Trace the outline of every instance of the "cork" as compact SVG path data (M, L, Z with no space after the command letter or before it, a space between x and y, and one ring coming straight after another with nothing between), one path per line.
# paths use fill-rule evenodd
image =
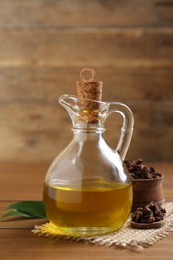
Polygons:
M76 121L81 121L87 123L96 123L98 119L98 111L100 106L99 102L92 102L95 101L101 101L102 99L102 94L103 82L99 81L95 81L95 78L96 74L94 69L92 68L85 68L81 70L80 74L80 78L81 80L76 82L77 92L77 96L82 99L80 100L79 98L78 105L80 107L81 111L76 119L78 120ZM88 72L91 74L91 77L88 79L85 78L85 73Z
M102 99L102 94L103 82L99 81L94 81L95 77L96 74L94 69L90 68L83 68L80 73L80 77L81 81L77 81L76 83L77 89L77 95L82 98L93 100L101 101ZM91 73L91 77L89 79L85 79L84 74L87 70L88 71Z

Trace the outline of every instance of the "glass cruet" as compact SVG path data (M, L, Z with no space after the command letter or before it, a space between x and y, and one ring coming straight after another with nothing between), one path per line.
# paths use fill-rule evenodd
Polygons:
M131 110L124 104L117 102L105 102L72 95L62 95L59 99L60 104L67 110L72 121L73 139L69 144L54 160L49 168L45 179L44 190L44 201L46 213L49 221L59 229L67 234L76 235L97 235L112 232L122 227L129 215L132 203L132 188L131 179L123 161L128 150L132 135L134 122ZM104 140L104 123L107 117L114 112L122 114L123 119L123 124L118 144L115 150L111 149Z

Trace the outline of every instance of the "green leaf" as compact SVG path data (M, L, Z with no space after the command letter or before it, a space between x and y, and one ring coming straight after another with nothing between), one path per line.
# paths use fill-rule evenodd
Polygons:
M6 209L13 209L5 214L0 218L3 219L7 217L16 216L20 216L28 218L46 218L46 214L45 212L44 205L43 201L22 201L20 202L14 203L9 205Z
M46 217L45 208L44 210L44 205L43 201L22 201L20 202L19 202L12 204L7 207L7 209L16 209L16 210L27 214L35 218L44 218Z
M13 216L18 216L25 217L29 218L28 217L30 218L30 216L24 213L20 212L16 210L12 210L14 211L10 211L4 214L1 218L2 219Z

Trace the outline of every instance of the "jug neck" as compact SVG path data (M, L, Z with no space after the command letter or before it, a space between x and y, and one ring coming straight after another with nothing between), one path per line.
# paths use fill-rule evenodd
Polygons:
M103 129L98 128L94 129L88 128L83 129L77 128L72 128L73 136L73 138L78 142L82 142L80 141L85 142L86 140L90 141L89 140L93 142L93 141L95 142L99 142L102 138L103 140L103 134L105 130L105 129L101 128Z
M77 123L73 125L73 126L72 130L74 134L86 133L91 134L103 133L105 130L105 129L102 123L98 122L100 123L93 123L89 124L83 123L77 124Z

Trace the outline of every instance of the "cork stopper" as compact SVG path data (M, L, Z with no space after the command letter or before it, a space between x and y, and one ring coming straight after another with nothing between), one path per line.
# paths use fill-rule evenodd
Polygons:
M93 102L96 101L101 101L102 99L102 92L103 82L99 81L95 81L95 78L96 74L94 69L92 68L85 68L80 71L80 77L81 81L77 81L76 83L77 91L77 96L82 99L80 100L79 98L78 104L81 110L77 117L76 118L76 122L93 123L97 123L98 121L98 114L99 106L100 106L99 102ZM91 78L87 79L85 77L86 72L91 74Z
M93 100L101 101L102 99L102 92L103 82L99 81L94 81L96 74L94 69L92 68L85 68L80 71L80 77L81 81L77 81L76 83L77 89L77 95L82 98ZM91 74L91 77L88 79L85 78L85 73L88 72Z

